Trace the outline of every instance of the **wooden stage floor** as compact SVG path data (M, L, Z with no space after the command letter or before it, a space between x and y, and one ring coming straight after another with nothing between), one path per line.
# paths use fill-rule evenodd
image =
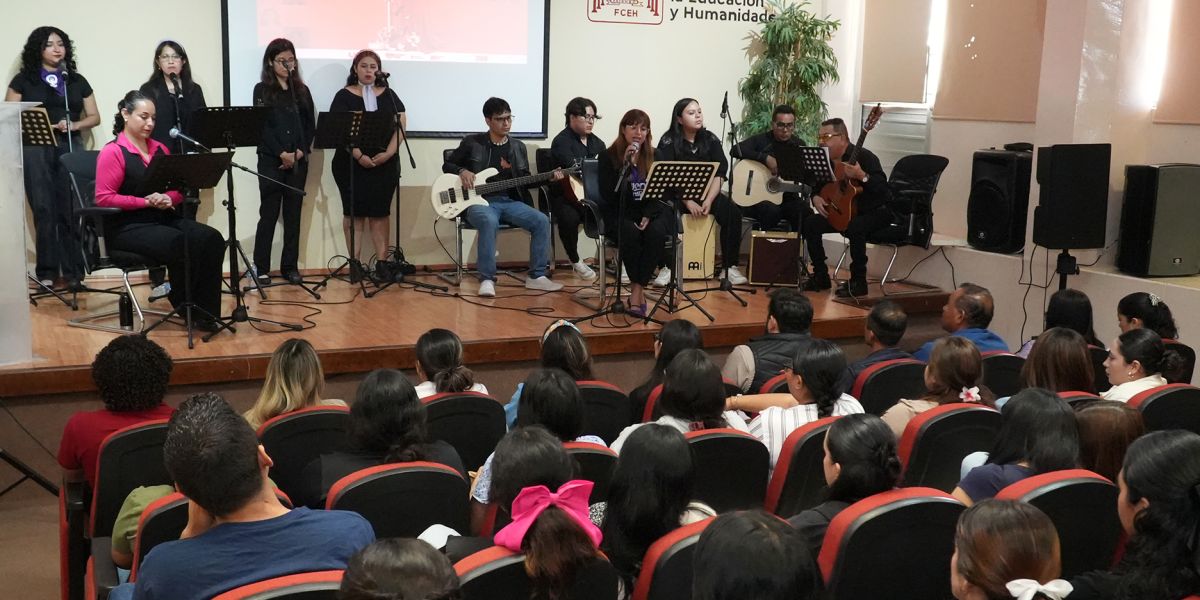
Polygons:
M306 328L296 333L265 324L236 323L237 334L223 332L208 342L197 341L194 349L188 350L186 334L181 325L166 324L150 334L176 361L171 384L184 384L262 379L273 348L289 337L305 338L317 348L327 375L383 368L411 368L415 361L413 348L418 337L428 329L441 327L455 331L463 339L467 364L496 363L537 359L541 332L554 319L584 317L593 311L573 301L569 293L588 286L567 269L555 272L567 287L561 292L549 293L526 290L521 282L503 275L497 286L497 298L486 299L476 296L478 284L472 279L447 294L419 291L408 285L395 285L371 298L364 297L357 286L334 279L317 300L292 285L270 288L266 302L253 293L246 295L250 316L300 324ZM110 294L80 295L78 313L52 298L41 299L31 310L35 361L0 367L0 398L92 390L90 364L96 352L112 339L112 333L67 326L67 320L91 312L111 310L117 300ZM698 302L716 318L711 324L695 307L672 314L660 312L662 319L687 318L702 328L707 348L736 345L763 331L768 301L765 287L756 294L741 294L749 306L743 307L726 292L696 293ZM595 356L648 351L656 326L622 316L609 316L579 323ZM832 339L859 338L868 309L834 301L830 293L808 293L814 305L813 335ZM938 312L946 297L942 291L904 297L904 306L911 312ZM433 274L419 274L411 280L442 284ZM150 286L135 286L143 307ZM120 284L118 280L88 281L98 287ZM699 289L709 282L689 281L684 289ZM149 305L156 309L170 308L164 299ZM224 306L227 315L234 301L227 295Z

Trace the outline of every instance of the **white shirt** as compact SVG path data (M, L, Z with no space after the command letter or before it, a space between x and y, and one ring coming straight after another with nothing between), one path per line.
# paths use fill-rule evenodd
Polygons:
M771 469L776 464L786 439L796 429L819 419L818 408L814 402L785 408L773 406L761 411L757 417L750 421L748 429L750 433L764 442L769 449ZM864 409L854 397L843 393L835 402L832 409L832 416L840 416L863 413Z
M436 394L437 393L435 384L431 381L425 381L414 387L420 400ZM486 394L488 393L487 389L482 383L475 383L468 391Z
M671 416L664 415L652 423L673 427L682 433L690 432L690 422ZM727 427L748 433L749 431L743 419L734 411L725 411L722 415ZM626 427L612 444L611 449L619 454L621 448L629 436L638 428L648 423L638 423Z
M1127 402L1134 396L1144 391L1169 384L1160 374L1155 374L1114 386L1099 395L1104 399Z

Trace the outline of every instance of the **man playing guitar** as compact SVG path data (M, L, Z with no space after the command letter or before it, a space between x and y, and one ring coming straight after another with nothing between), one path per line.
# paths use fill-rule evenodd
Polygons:
M891 215L886 206L890 198L890 188L877 155L861 147L857 153L858 164L844 163L844 174L851 180L861 182L862 192L853 200L856 204L855 215L843 233L848 238L851 260L849 282L835 292L840 297L867 295L867 268L866 239L869 233L889 224ZM814 271L803 288L807 291L822 291L832 288L821 235L835 230L829 223L827 201L815 193L812 199L815 214L804 220L803 233ZM855 147L849 140L846 125L840 117L823 121L817 138L819 145L828 149L831 160L844 161L848 159Z
M565 112L566 127L554 137L551 144L551 154L555 168L568 168L582 163L584 159L594 158L606 150L606 146L600 138L592 133L595 121L600 118L593 100L577 96L567 104ZM584 215L583 207L573 192L566 192L567 186L549 186L552 209L557 220L559 236L577 275L586 280L595 279L596 273L580 259L577 247L579 226Z
M805 146L804 142L794 135L796 123L795 109L788 105L779 105L772 111L772 129L746 139L732 147L731 156L735 158L753 160L763 164L770 170L772 175L779 175L774 149L780 145ZM794 231L799 231L802 215L810 212L804 205L799 195L792 192L784 193L782 204L778 205L764 201L745 208L744 213L757 221L760 229L773 230L781 220L786 220Z

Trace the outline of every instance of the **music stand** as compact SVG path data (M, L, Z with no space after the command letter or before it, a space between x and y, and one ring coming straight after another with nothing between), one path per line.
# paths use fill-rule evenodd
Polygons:
M315 148L346 150L349 167L349 180L350 198L343 198L343 203L350 201L350 230L349 249L347 261L338 267L314 287L318 289L327 285L329 280L339 276L343 269L350 269L350 283L358 283L365 296L370 297L367 293L364 268L358 257L359 249L356 236L355 194L354 189L355 171L352 148L386 146L392 134L395 124L387 113L377 111L365 112L319 112L314 143Z
M677 305L676 292L712 322L716 319L702 307L679 283L682 275L679 268L679 260L682 255L681 238L682 226L679 202L684 198L702 198L719 166L717 162L664 161L654 163L647 178L646 187L642 197L642 202L657 201L664 203L674 212L673 250L675 251L676 261L671 280L645 318L648 323L654 313L667 301L666 309L670 314L684 309Z
M21 111L21 144L25 146L58 146L58 139L55 135L54 126L50 124L50 115L45 108L40 106ZM43 285L41 280L26 271L25 276L37 287L36 291L29 291L29 303L37 307L37 299L52 296L75 311L77 305L51 286ZM58 227L50 223L43 223L43 227L53 227L57 233Z

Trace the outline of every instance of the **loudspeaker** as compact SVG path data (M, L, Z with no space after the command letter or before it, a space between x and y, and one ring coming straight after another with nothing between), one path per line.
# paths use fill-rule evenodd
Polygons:
M797 287L799 279L799 259L801 251L801 240L796 232L767 232L754 230L751 237L749 268L749 284Z
M968 242L972 247L982 250L1001 253L1013 253L1021 251L1024 246L1032 162L1032 154L1028 152L990 149L977 151L973 154L972 181L967 212Z
M1035 209L1033 234L1035 244L1051 249L1081 249L1104 248L1111 151L1111 144L1059 144L1052 146L1039 148L1036 175L1040 187L1039 204Z
M1169 164L1164 165L1127 165L1126 170L1124 201L1121 216L1119 249L1116 264L1121 271L1140 276L1170 276L1200 274L1200 205L1200 164Z

